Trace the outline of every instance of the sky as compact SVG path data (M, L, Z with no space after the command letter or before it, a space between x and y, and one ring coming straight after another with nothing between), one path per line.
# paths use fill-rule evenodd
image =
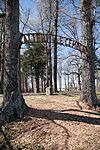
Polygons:
M34 0L20 0L20 5L23 9L23 10L27 11L26 10L30 9L30 13L31 17L35 17L37 12L36 5L36 1Z

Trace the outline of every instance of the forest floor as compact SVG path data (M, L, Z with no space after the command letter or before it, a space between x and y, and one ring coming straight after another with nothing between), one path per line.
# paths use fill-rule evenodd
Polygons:
M0 150L10 150L8 149L15 150L100 150L100 113L92 110L89 110L87 105L79 100L79 95L78 95L74 93L74 95L70 94L66 95L50 95L52 96L41 95L25 94L24 97L27 104L30 108L28 112L24 117L23 119L3 125L0 130Z

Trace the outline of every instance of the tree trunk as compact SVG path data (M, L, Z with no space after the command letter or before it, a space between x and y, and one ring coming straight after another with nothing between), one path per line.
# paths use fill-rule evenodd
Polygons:
M46 95L50 95L50 48L49 50L46 44L46 56L47 54L46 63Z
M39 82L39 70L37 69L35 70L36 82L36 93L40 93Z
M70 91L69 80L69 75L67 75L68 79L67 78L68 82L68 91Z
M31 70L31 83L32 89L32 93L34 93L34 89L33 80L33 76L32 65L31 66L30 70L31 68L30 72Z
M54 93L53 92L52 81L52 61L51 52L52 48L51 47L51 43L49 43L49 55L48 53L49 56L48 57L49 61L48 59L49 66L49 70L50 82L50 86L49 84L50 88L50 94ZM49 34L52 34L52 2L53 1L49 0L49 4L50 8L49 7L50 11L50 13L49 16L50 14L49 21Z
M0 93L3 93L3 88L4 74L4 56L5 42L5 18L3 18L1 24L1 41L0 54Z
M46 79L44 77L44 92L46 92Z
M27 80L27 76L25 74L24 78L25 82L25 93L28 93L28 85Z
M25 86L24 82L25 84L24 78L24 74L25 73L21 72L21 92L24 93L25 91L24 84Z
M97 86L96 84L97 88L97 92L98 91L100 90L100 78L99 69L97 72Z
M41 93L45 92L44 91L43 86L43 77L41 77Z
M49 51L48 62L49 64L48 65L49 69L48 67L49 71L49 76L50 84L49 82L50 86L49 84L50 88L50 94L54 93L53 92L52 85L52 64L51 51L51 43L49 43Z
M60 75L59 78L59 89L61 93L62 87L62 79Z
M4 71L4 95L2 107L2 115L5 121L10 121L16 119L14 118L18 118L22 117L26 108L26 105L21 93L20 88L19 78L19 74L18 53L20 49L21 45L21 35L19 32L19 0L9 0L5 2L6 8L5 26L5 54Z
M67 88L66 77L66 73L64 76L65 88L65 93Z
M84 54L82 54L83 60L82 78L82 100L84 100L91 106L96 105L97 97L96 98L95 82L95 51L93 43L93 22L94 24L91 14L92 14L91 11L92 11L91 8L92 8L91 6L92 0L81 0L81 17L82 23L81 21L82 25L81 23L82 29L82 38L83 36L82 41L83 45L86 45L87 47L88 57Z
M31 75L31 81L32 89L32 93L34 93L34 89L33 80L33 75Z
M81 91L81 85L80 74L79 73L77 74L78 78L78 90Z
M56 9L55 20L55 28L54 26L55 30L55 37L54 50L54 90L56 94L57 90L57 39L58 25L58 7L59 3L58 0L55 1L56 5Z
M0 20L0 94L3 93L2 86L2 20Z

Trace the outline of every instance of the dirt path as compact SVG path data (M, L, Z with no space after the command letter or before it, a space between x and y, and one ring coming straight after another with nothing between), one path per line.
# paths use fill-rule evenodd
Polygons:
M83 103L82 102L78 102L78 97L64 96L65 95L60 96L56 95L52 96L39 96L41 95L35 96L31 95L29 96L25 96L26 102L30 108L29 112L28 113L24 118L23 120L6 125L10 139L11 144L15 150L19 149L28 150L44 150L42 149L49 150L100 150L100 114L98 114L90 110L88 110L87 106Z

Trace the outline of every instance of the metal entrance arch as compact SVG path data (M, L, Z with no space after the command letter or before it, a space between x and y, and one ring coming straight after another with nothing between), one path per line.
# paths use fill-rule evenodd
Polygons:
M54 35L49 34L35 33L29 33L27 34L22 34L22 44L35 43L53 43L57 42L57 44L65 46L70 47L79 51L82 53L86 54L87 56L88 54L87 47L82 44L76 40L75 40L68 38L60 36L57 36L57 37ZM56 38L56 42L55 40Z
M50 43L54 43L56 42L57 44L65 46L70 47L77 50L82 54L83 52L87 57L88 55L87 47L83 45L76 40L75 40L65 37L52 35L50 34L34 33L29 33L27 34L22 34L22 44L37 43L46 43L44 44ZM50 81L50 72L47 70L50 70L49 65L51 64L47 64L47 68L48 68L46 71L46 83L47 81L46 86L46 94L48 95L53 94L49 91L51 91L50 88L51 90Z

